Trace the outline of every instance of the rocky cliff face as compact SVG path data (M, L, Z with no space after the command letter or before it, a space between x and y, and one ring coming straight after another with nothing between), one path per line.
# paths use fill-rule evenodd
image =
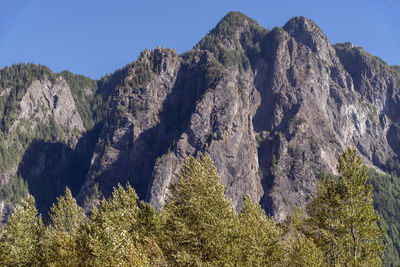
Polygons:
M1 140L6 144L7 148L13 146L16 140L15 135L28 135L33 136L42 130L43 126L53 126L58 129L45 129L50 131L59 130L59 135L52 141L61 141L67 144L72 148L74 148L78 140L86 131L79 115L76 110L74 101L69 88L64 79L60 77L52 83L49 79L41 80L35 80L30 84L21 98L18 102L18 106L15 110L14 120L10 127L5 132L5 140ZM18 166L8 166L9 172L3 172L0 184L5 184L12 175L16 172ZM24 150L23 144L15 144L22 150ZM8 98L7 91L1 97ZM39 169L43 167L39 164L37 167Z
M25 179L30 187L32 193L36 193L36 188L46 185L46 181L37 181L44 179L46 168L49 162L53 162L52 167L59 168L67 164L68 160L65 155L68 151L72 151L76 146L79 140L86 132L81 119L75 108L75 103L71 94L69 87L63 78L59 77L51 82L49 79L35 80L27 87L22 96L18 101L14 114L9 114L14 118L12 123L8 129L1 133L2 155L2 171L0 180L0 184L6 186L9 182L14 183L10 179L14 180L23 173ZM8 214L12 208L13 202L8 198L0 200L0 219ZM62 144L62 148L55 153L60 155L54 155L53 151L45 152L50 143ZM9 98L9 94L13 91L7 89L2 96L5 99ZM48 208L49 204L41 203L43 198L49 200L45 197L38 196L39 204L42 204ZM34 156L29 156L30 152L34 146L36 147ZM49 196L55 193L50 191ZM12 194L18 194L15 192L8 192ZM37 182L34 186L33 181ZM43 145L35 145L39 143ZM4 162L8 162L7 166ZM5 149L8 153L4 152Z
M66 140L70 143L73 148L76 145L77 139L81 135L86 131L80 116L77 112L74 100L69 87L64 79L59 77L53 85L49 80L40 81L36 80L29 87L19 103L17 114L17 118L10 128L11 131L15 129L24 121L31 121L32 125L25 130L30 131L34 131L38 123L50 124L50 120L54 120L54 123L60 126L65 133Z
M131 182L140 197L160 209L168 197L168 186L176 181L177 173L187 156L208 153L214 162L233 206L239 211L244 196L248 194L279 221L284 220L295 205L303 206L312 196L316 181L322 172L336 173L337 154L350 145L355 146L369 165L381 168L387 159L399 156L400 117L399 108L400 71L398 67L392 67L349 43L332 45L315 23L302 17L293 18L281 28L266 30L253 20L238 12L231 12L189 52L179 55L173 49L144 50L136 62L97 82L65 72L62 76L49 73L31 80L24 90L18 90L19 84L0 83L0 112L4 113L1 122L0 141L1 171L0 185L5 189L10 178L18 175L28 182L29 189L40 197L45 190L54 192L49 198L38 199L44 211L67 184L87 209L103 196L107 197L118 183ZM0 210L7 212L11 209L0 202ZM16 98L12 105L3 105ZM4 151L14 151L9 155Z
M95 124L96 120L90 117L90 103L101 92L107 99L107 94L104 89L109 82L103 80L103 90L98 90L96 83L88 78L70 73L54 74L47 68L39 65L27 64L19 64L0 70L0 110L1 114L0 145L0 225L11 211L15 203L28 191L34 195L39 211L46 215L49 208L59 195L63 193L67 185L76 194L80 188L87 173L94 147L98 137L100 124L96 126L86 127Z
M130 181L141 197L161 209L168 194L168 185L175 182L177 172L187 156L208 153L214 161L222 181L226 186L226 194L232 201L233 206L240 209L244 195L248 194L279 221L283 221L295 205L303 205L312 196L317 176L323 171L336 173L336 155L349 145L355 146L368 164L381 167L388 158L399 156L399 148L399 71L367 53L361 48L347 43L332 45L315 23L302 17L293 18L282 27L268 31L243 14L231 12L191 51L178 57L174 50L159 48L153 51L146 50L128 70L111 103L111 111L106 121L94 153L88 175L78 197L89 206L101 195L107 196L115 184Z

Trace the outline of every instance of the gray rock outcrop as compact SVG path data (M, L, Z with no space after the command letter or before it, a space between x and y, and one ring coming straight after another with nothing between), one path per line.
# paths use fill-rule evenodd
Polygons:
M312 196L318 174L324 171L336 173L337 154L349 145L355 146L368 164L381 167L388 158L398 156L400 147L397 139L400 133L398 109L399 101L399 71L366 53L362 48L346 44L332 45L315 23L302 17L293 18L282 27L268 31L242 14L233 12L228 15L191 51L179 57L173 50L158 48L153 51L146 50L128 72L112 101L110 114L105 124L85 183L80 192L80 199L86 198L87 205L102 195L109 196L112 186L129 181L141 197L160 209L167 199L169 185L175 182L178 171L187 156L208 153L213 160L233 206L240 210L243 198L247 193L279 221L284 220L295 205L303 206Z
M381 169L388 158L398 158L400 154L400 70L370 55L361 48L348 43L332 45L321 29L313 22L303 17L290 19L282 28L264 29L255 21L238 12L231 12L190 51L179 56L174 49L144 50L137 61L98 81L66 72L57 75L41 66L15 67L14 71L29 79L36 77L22 90L23 79L12 86L3 81L0 97L2 116L0 134L0 149L7 162L0 175L0 190L17 174L29 182L29 189L41 196L43 187L54 188L50 198L38 199L44 211L67 184L73 186L74 192L87 211L103 196L108 197L116 184L130 182L140 197L160 210L168 197L168 186L176 181L177 175L186 157L208 153L213 160L233 206L239 211L246 193L279 221L285 220L295 205L303 206L312 197L317 179L323 172L336 173L337 155L348 146L355 146L368 165ZM0 214L9 212L13 206L0 199ZM0 77L6 77L14 72L9 72ZM13 102L8 106L3 103Z

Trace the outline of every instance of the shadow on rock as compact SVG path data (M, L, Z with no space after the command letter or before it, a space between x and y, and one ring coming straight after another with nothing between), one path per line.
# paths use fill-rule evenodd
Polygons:
M33 142L26 151L18 168L18 173L28 184L30 193L35 197L37 207L39 211L46 217L49 209L56 200L56 198L64 193L65 187L69 187L75 197L83 183L89 168L91 157L102 125L96 125L93 129L85 134L78 142L74 150L65 144L60 142L48 142L40 140Z

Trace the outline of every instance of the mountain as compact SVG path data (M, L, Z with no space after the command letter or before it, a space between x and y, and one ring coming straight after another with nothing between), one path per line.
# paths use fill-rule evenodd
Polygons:
M67 71L57 74L53 73L46 67L33 64L18 64L0 70L0 111L1 115L0 144L0 214L4 221L14 205L28 190L36 197L39 211L45 214L57 197L64 192L66 186L70 187L73 193L77 194L86 176L90 163L90 159L105 117L112 90L122 71L118 71L112 76L107 76L98 81L79 75L75 75Z
M207 153L214 162L233 206L239 211L247 194L278 221L284 221L296 205L303 207L312 197L316 182L324 173L336 174L337 155L348 146L355 146L371 170L371 182L379 188L376 192L376 207L382 216L382 224L389 228L390 257L398 259L398 221L390 221L400 204L396 199L400 189L397 170L400 153L400 67L391 66L350 43L332 45L319 27L313 22L303 17L290 19L282 28L266 29L240 12L230 12L191 50L179 56L174 49L144 50L135 62L98 81L66 72L55 74L43 66L31 65L15 65L0 71L0 111L2 115L0 136L2 201L0 207L3 213L11 208L15 193L22 194L28 189L36 196L40 211L45 212L53 200L68 186L87 211L103 196L108 197L116 184L128 182L134 187L140 198L149 202L158 209L162 207L168 194L168 186L176 181L176 176L186 157ZM384 188L391 190L391 205L383 204L388 200Z
M97 144L87 178L80 192L80 197L87 196L95 191L106 196L117 182L132 182L140 197L160 208L164 202L168 187L186 156L207 152L216 164L223 183L227 185L226 194L231 197L234 206L240 209L243 196L249 194L253 200L259 201L279 221L284 220L294 205L302 205L312 194L317 172L335 173L337 154L350 144L356 146L367 163L382 168L388 158L396 157L398 152L397 142L398 127L396 113L398 102L398 89L399 73L393 68L366 53L362 48L346 44L331 45L326 37L316 24L302 17L295 18L286 23L283 28L275 28L269 31L261 27L253 20L240 13L229 13L218 25L189 52L179 56L173 50L160 48L144 51L136 62L130 66L122 84L117 89L111 104L111 109Z

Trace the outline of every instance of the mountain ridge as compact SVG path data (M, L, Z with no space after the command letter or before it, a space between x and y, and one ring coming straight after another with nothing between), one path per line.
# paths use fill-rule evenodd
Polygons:
M311 199L317 181L323 172L335 174L338 154L348 146L355 146L369 166L387 170L387 161L399 157L400 116L399 111L400 72L396 66L391 66L350 43L332 45L321 29L312 21L303 17L292 18L282 28L264 29L255 21L240 12L230 12L202 39L189 51L178 56L175 50L159 47L153 50L144 50L136 61L97 81L66 72L48 75L53 81L39 77L49 93L60 78L65 81L61 91L70 92L70 97L58 94L47 102L30 101L32 110L46 104L50 112L55 113L58 101L74 102L74 109L64 114L78 116L81 122L80 134L88 137L75 139L77 146L71 146L68 140L62 136L73 130L67 127L53 138L39 137L47 131L38 130L37 147L24 158L34 162L32 166L21 161L32 140L21 142L27 146L19 154L12 168L25 180L39 182L39 178L52 168L72 168L80 161L84 163L72 191L87 211L103 197L108 197L115 185L129 181L140 197L160 210L168 195L168 186L176 181L176 176L186 157L207 153L214 162L233 206L238 210L242 208L244 195L248 195L278 221L284 221L296 205L303 206ZM57 148L64 157L60 164L51 160L51 152L56 141L64 149ZM13 105L13 119L21 113L19 95ZM60 188L70 183L63 178L55 182L54 188ZM41 139L49 143L49 150L40 151ZM55 120L55 126L64 125ZM32 98L21 92L22 97ZM40 166L35 173L34 165Z
M356 88L360 88L361 84L360 74L357 74L353 67L348 65L345 59L348 54L355 56L361 57L365 66L370 58L376 61L384 68L391 68L396 74L395 66L391 67L379 59L371 56L361 48L355 47L348 43L342 44L336 44L331 47L327 38L320 28L312 21L304 17L295 17L289 20L282 28L276 27L270 31L261 27L256 21L239 12L229 12L217 25L210 33L195 45L193 50L192 50L181 55L182 60L189 60L193 51L202 50L210 51L215 58L224 66L229 68L237 63L239 73L255 67L255 61L251 53L257 53L269 59L268 52L266 56L260 47L261 44L268 44L273 46L273 42L277 43L285 38L292 38L301 44L310 48L313 53L319 54L325 57L329 57L333 49L339 57L347 51L346 56L341 57L346 70L348 70L352 79L356 81L357 85ZM129 64L119 71L119 82L112 84L113 88L124 85L138 86L134 83L147 82L151 77L142 77L132 72L132 64ZM153 53L152 57L145 65L157 60L154 56L156 53L149 50L145 50L136 62L140 62L141 58L148 56ZM65 71L59 74L61 77L69 79L69 84L74 82L70 80L75 76ZM79 105L79 97L76 92L73 99ZM369 101L373 101L372 96L365 96ZM343 86L346 82L343 78L340 82ZM74 75L80 77L82 81L86 77L79 75ZM83 113L85 108L81 107L79 113ZM382 161L376 165L383 166L384 162ZM334 62L328 62L332 64L339 64L337 60ZM396 126L391 132L397 133ZM153 51L163 51L161 47ZM268 34L272 36L269 38L264 38ZM112 97L108 92L106 97ZM85 81L90 84L91 79ZM81 84L77 88L86 86ZM257 115L253 121L257 122ZM249 45L253 40L255 44ZM152 66L153 70L158 66ZM224 54L220 51L229 52ZM84 118L89 115L83 115ZM332 164L331 170L334 169ZM139 70L139 73L144 70Z
M258 54L258 58L266 57L268 61L271 56L271 49L262 50L261 44L272 46L272 53L274 53L274 49L283 49L273 45L283 45L283 40L287 40L289 52L291 53L295 42L302 51L307 55L307 48L320 59L323 58L329 67L328 74L336 73L335 82L341 87L351 86L352 78L343 68L340 59L336 57L336 49L330 45L326 37L315 23L302 17L297 17L292 19L285 24L284 28L274 28L272 31L264 30L254 21L242 14L237 12L231 12L221 20L213 30L195 46L193 51L183 55L188 58L198 49L209 50L216 59L234 76L230 80L242 79L241 74L253 68L257 68L256 64L264 64L255 62L256 57L250 55L253 53ZM298 75L298 73L287 73L290 75L285 75L291 86L296 86L296 81L292 77ZM282 128L287 126L289 119L282 124L277 126ZM330 171L334 171L334 163L329 164ZM364 150L364 155L369 161L372 159L371 155L366 155ZM292 108L294 113L296 113L296 106L286 108ZM382 166L385 160L384 158L378 163ZM279 116L288 111L281 110ZM269 125L265 130L273 130ZM252 190L259 191L255 186ZM257 115L255 115L255 123L257 120ZM263 118L269 117L267 116L260 116ZM293 68L288 70L293 72ZM272 120L271 125L275 124ZM277 119L276 115L273 119ZM360 84L356 86L359 88ZM272 85L265 85L268 87Z

